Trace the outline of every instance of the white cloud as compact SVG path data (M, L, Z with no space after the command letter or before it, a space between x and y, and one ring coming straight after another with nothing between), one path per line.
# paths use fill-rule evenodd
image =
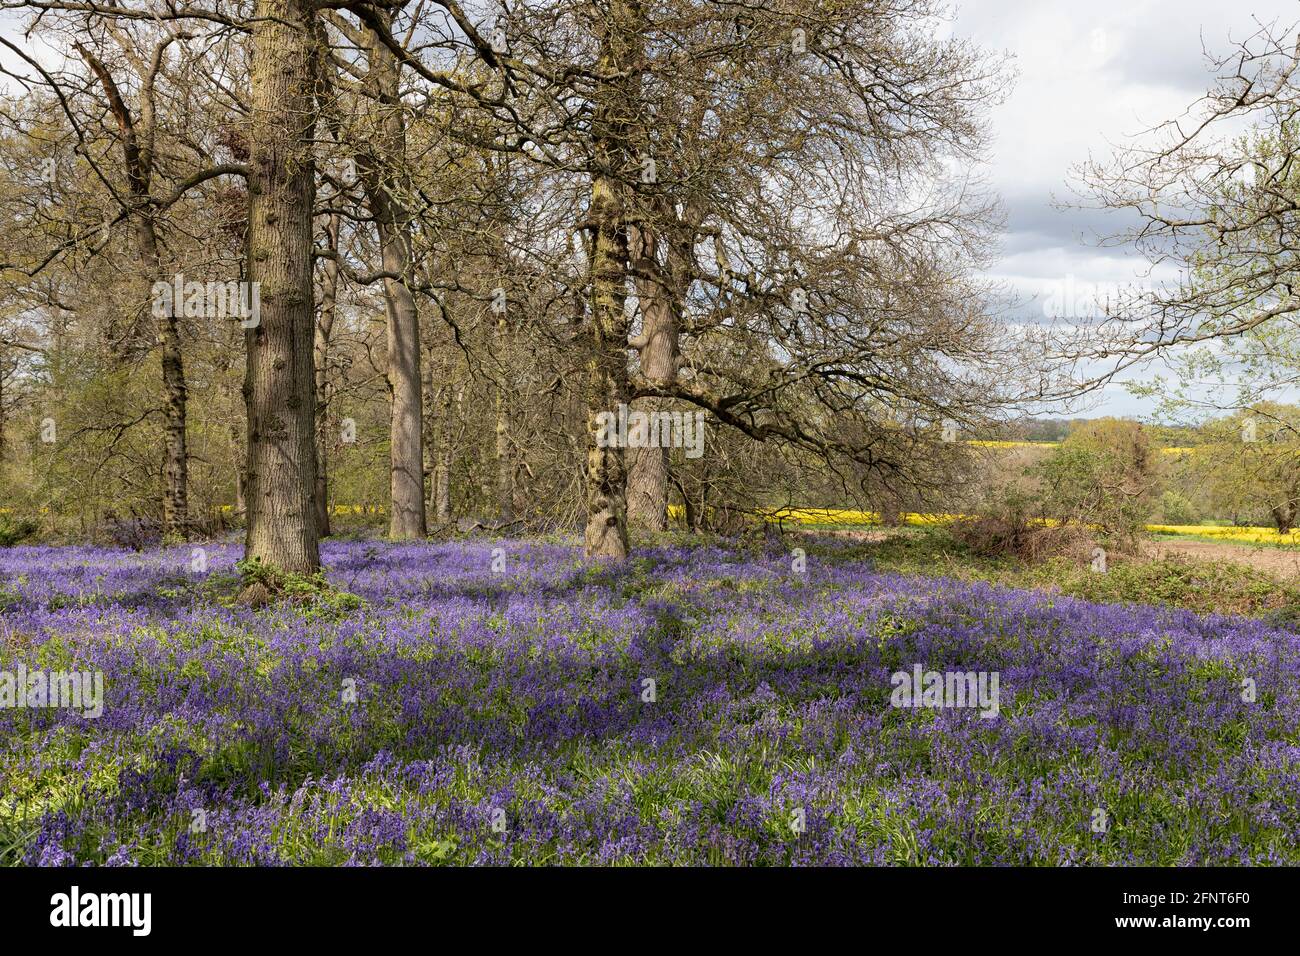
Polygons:
M958 6L954 32L992 50L1012 53L1018 76L1009 97L991 114L993 139L988 178L1007 204L1007 226L1002 259L988 273L1026 299L1028 311L1042 313L1036 302L1052 284L1068 281L1120 284L1174 278L1167 269L1150 276L1147 263L1129 250L1097 247L1098 237L1123 231L1123 220L1095 212L1056 207L1074 200L1072 169L1092 157L1103 161L1116 145L1184 112L1213 82L1214 74L1204 52L1223 54L1266 24L1289 26L1300 19L1300 7L1291 0L1255 0L1249 9L1215 0L1095 0L1087 4L1064 0L1009 3L1005 0L967 0ZM1151 408L1111 388L1100 412L1135 413Z

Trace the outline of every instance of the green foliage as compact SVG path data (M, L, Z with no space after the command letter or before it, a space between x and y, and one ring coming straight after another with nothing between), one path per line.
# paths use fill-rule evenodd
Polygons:
M1300 408L1262 401L1227 417L1208 423L1204 429L1207 443L1193 459L1193 466L1217 512L1236 523L1267 524L1284 531L1296 526L1300 518Z
M366 604L360 596L331 586L322 569L309 575L287 571L267 565L259 559L245 559L235 563L245 591L259 587L268 595L283 598L300 607L304 617L310 620L321 619L336 619L357 611Z
M6 514L0 514L0 547L10 547L36 534L38 526L36 521L24 518L14 518Z
M1144 428L1136 422L1104 417L1089 422L1074 430L1036 471L1043 483L1041 499L1047 515L1063 523L1077 523L1094 527L1104 536L1134 541L1152 513L1160 484L1161 470L1157 452Z
M1171 525L1187 525L1199 523L1200 517L1195 505L1183 494L1173 489L1168 489L1163 492L1160 498L1160 512L1163 519L1163 523Z

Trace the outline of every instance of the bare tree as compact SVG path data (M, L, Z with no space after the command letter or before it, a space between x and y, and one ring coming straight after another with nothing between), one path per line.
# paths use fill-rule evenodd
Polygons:
M131 215L144 274L150 282L164 278L151 195L154 161L156 104L153 90L168 46L177 38L173 33L155 44L147 65L134 56L129 45L126 50L142 74L141 113L139 120L131 113L109 69L81 42L76 47L101 84L108 107L118 126ZM176 304L160 310L158 331L164 392L164 461L163 534L185 537L188 533L186 425L186 391L183 357Z
M368 148L358 154L358 164L380 239L387 318L387 383L391 398L390 449L390 538L405 539L422 537L427 533L424 505L422 404L420 326L415 296L411 288L414 270L410 217L405 201L406 134L400 90L400 67L393 53L373 31L366 37L368 66L367 81L378 114ZM386 11L376 11L385 31L390 26Z
M1296 332L1300 301L1294 292L1300 273L1294 236L1300 217L1300 55L1294 43L1295 29L1264 26L1227 56L1208 58L1208 72L1218 73L1209 91L1180 116L1145 132L1107 159L1090 162L1078 170L1086 206L1114 211L1120 224L1102 245L1134 248L1147 259L1149 281L1124 291L1100 309L1096 319L1053 330L1049 355L1076 370L1068 389L1073 395L1096 390L1122 372L1163 355L1197 378L1210 378L1236 366L1237 400L1225 406L1211 399L1210 406L1243 408L1300 380ZM1179 391L1178 402L1206 403Z

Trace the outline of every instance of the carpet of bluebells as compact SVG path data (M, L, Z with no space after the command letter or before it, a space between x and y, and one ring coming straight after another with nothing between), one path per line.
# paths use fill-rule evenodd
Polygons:
M588 567L567 543L478 540L443 544L328 541L323 555L336 595L254 609L235 602L237 544L209 544L205 572L193 572L191 546L134 551L72 547L0 549L0 669L102 670L105 710L97 721L60 709L0 709L0 862L50 865L253 864L1300 864L1300 635L1253 620L1142 606L1099 605L1046 593L879 573L827 543L809 545L806 573L795 573L790 554L696 546L651 547L621 566ZM989 720L973 709L891 708L891 672L924 668L1000 673L1001 715Z

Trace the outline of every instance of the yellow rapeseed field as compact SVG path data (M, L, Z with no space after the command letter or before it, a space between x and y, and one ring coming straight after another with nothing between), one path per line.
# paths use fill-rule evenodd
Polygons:
M1155 533L1177 535L1191 535L1248 544L1300 544L1300 536L1294 531L1287 534L1281 534L1275 529L1263 527L1221 527L1177 525L1147 525L1147 531Z
M1271 528L1191 525L1151 525L1145 526L1148 532L1166 535L1195 536L1242 544L1300 545L1300 529L1283 535ZM877 512L847 509L783 508L764 513L765 519L813 527L878 525L881 519ZM938 526L966 517L959 514L932 513L905 513L902 517L904 524L914 526ZM330 508L335 515L377 513L382 514L385 510L382 506L336 505ZM669 517L676 519L684 517L684 508L679 505L669 505ZM223 505L220 510L230 512L233 506ZM0 508L0 514L8 514L12 509ZM40 513L46 513L48 509L42 508Z
M1186 525L1152 525L1145 526L1148 532L1169 535L1181 535L1205 537L1245 544L1300 544L1300 531L1282 535L1274 529L1263 527L1237 527ZM877 512L847 509L783 508L764 513L766 519L814 527L873 525L881 523ZM963 517L959 514L943 514L906 513L902 517L905 524L916 526L932 526L946 524ZM682 506L674 505L669 507L670 516L677 518L682 516Z
M1000 449L1031 448L1039 448L1050 449L1059 447L1060 442L1042 442L1003 440L967 440L964 444L974 447ZM1195 446L1185 446L1183 447L1163 447L1158 450L1163 454L1170 455L1184 455L1192 453L1198 450Z

